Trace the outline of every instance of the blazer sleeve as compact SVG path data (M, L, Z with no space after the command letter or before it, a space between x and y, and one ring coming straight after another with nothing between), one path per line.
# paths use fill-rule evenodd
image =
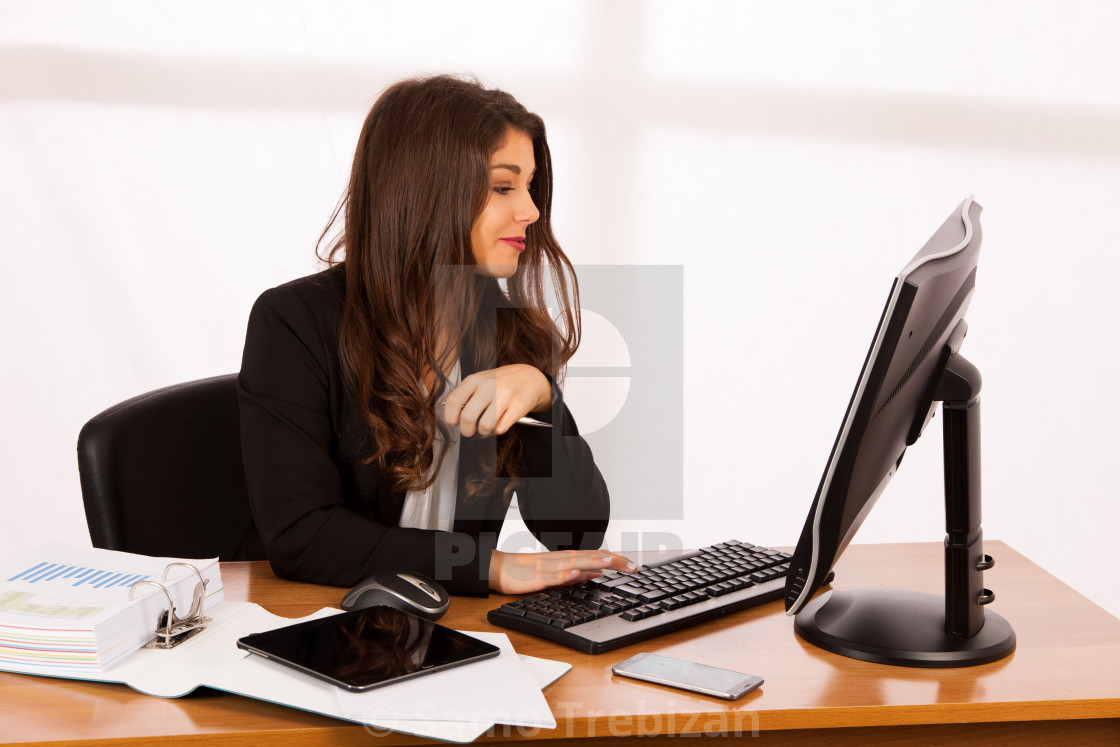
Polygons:
M516 426L523 448L524 479L517 489L519 509L527 527L549 550L572 549L595 549L601 546L609 520L610 504L608 489L586 441L582 437L559 388L550 377L554 400L551 409L542 413L532 413L533 417L553 424L551 429L520 424Z
M330 413L344 399L342 383L334 365L338 326L303 295L282 286L263 293L252 308L238 382L243 462L253 516L274 572L283 578L349 587L382 569L415 570L440 582L453 594L487 595L490 554L471 535L386 525L348 506L341 473L332 453L336 424Z

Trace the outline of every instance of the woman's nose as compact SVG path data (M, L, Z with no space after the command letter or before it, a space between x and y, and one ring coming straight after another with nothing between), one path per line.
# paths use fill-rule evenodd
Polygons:
M540 213L527 190L523 190L524 199L518 205L515 215L515 219L519 222L527 224L532 224L538 220Z

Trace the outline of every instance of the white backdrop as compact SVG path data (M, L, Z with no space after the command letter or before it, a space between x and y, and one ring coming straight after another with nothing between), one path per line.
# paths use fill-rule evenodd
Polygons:
M556 170L555 230L575 264L683 264L685 281L685 515L678 521L616 523L607 545L631 550L651 536L697 546L731 537L780 546L795 543L893 277L960 200L973 192L984 207L984 248L965 352L984 374L984 528L1117 615L1120 595L1114 563L1118 497L1117 354L1120 303L1112 286L1120 268L1120 62L1114 41L1120 7L1105 2L591 3L192 2L0 2L0 246L3 250L3 407L0 546L20 550L44 538L88 543L73 449L84 420L120 400L164 385L238 370L247 311L262 289L318 269L312 248L345 183L360 122L380 90L401 76L466 71L513 93L548 122ZM943 537L939 421L934 422L855 541L938 541ZM597 404L571 390L571 407L592 417Z

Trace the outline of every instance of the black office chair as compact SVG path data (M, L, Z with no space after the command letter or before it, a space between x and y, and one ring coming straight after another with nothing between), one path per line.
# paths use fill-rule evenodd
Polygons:
M264 560L265 554L251 517L241 458L236 375L226 375L171 386L131 398L95 416L81 429L77 445L79 472L88 528L94 546L148 555L229 560Z

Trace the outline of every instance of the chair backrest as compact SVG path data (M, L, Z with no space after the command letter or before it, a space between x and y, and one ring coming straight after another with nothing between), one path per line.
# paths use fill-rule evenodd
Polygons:
M140 395L105 410L85 424L78 437L78 465L88 528L95 547L159 556L203 558L219 556L222 560L265 559L263 549L251 517L241 458L236 375L226 375L175 385Z

